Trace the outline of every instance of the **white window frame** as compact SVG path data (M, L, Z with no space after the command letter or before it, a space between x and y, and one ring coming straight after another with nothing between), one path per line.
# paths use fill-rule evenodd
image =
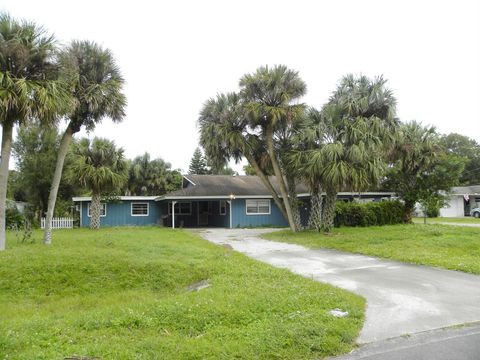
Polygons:
M245 211L246 215L250 216L261 215L270 215L271 213L271 203L270 199L246 199L245 202ZM258 212L254 213L248 213L249 203L256 203L256 205L250 205L250 207L256 206L258 211L259 206L258 203L261 202L268 202L268 208L269 208L268 212L264 212L262 213Z
M219 215L225 216L227 213L227 202L224 200L220 200L219 203Z
M189 212L187 213L182 213L175 211L175 215L178 216L188 216L192 214L192 202L188 201L177 201L175 205L184 204L189 204ZM170 201L167 206L168 208L168 215L172 215L172 202Z
M106 217L107 215L107 203L102 202L101 205L105 209L104 212L103 216L102 214L102 210L100 213L100 217ZM87 216L90 217L91 217L90 210L91 203L89 202L87 205Z
M147 202L132 202L131 205L131 216L134 217L144 217L149 216L149 205L151 205ZM146 214L133 214L133 206L135 205L147 205L147 210Z

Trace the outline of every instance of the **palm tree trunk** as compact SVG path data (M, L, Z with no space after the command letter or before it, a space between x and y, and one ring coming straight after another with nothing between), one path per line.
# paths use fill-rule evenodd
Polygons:
M45 227L44 234L44 244L51 244L52 233L51 232L51 222L53 218L56 200L62 175L65 157L66 157L69 147L73 137L73 132L70 124L69 124L62 137L57 157L56 166L54 174L52 181L50 192L48 200L48 207L46 217Z
M323 218L322 225L322 230L326 232L330 232L334 226L334 221L337 195L336 191L331 189L327 189L325 201L322 214Z
M9 171L9 162L11 153L13 130L13 123L6 121L8 122L3 123L2 130L1 155L0 164L0 251L5 250L6 246L6 203L7 187Z
M289 200L284 178L277 160L274 147L273 138L273 129L272 125L268 125L266 129L266 135L267 149L274 172L276 178L279 184L280 189L280 193L282 197L285 208L287 215L288 222L290 227L293 232L297 231L295 224L291 207L291 204Z
M269 179L268 178L261 169L254 157L249 154L245 154L245 156L249 162L255 170L256 174L260 177L261 180L270 192L274 201L284 217L288 222L288 219L286 211L284 205L282 201L273 187Z
M296 229L301 231L302 227L300 209L300 202L297 195L296 188L295 180L294 176L289 174L286 178L287 179L289 199L290 199L291 203L293 217Z
M403 219L406 224L412 223L412 215L415 208L415 203L411 201L406 200L404 204L404 212Z
M90 228L93 229L99 229L100 227L100 219L101 201L101 197L100 193L96 192L93 192L92 195L90 207Z
M311 196L310 213L309 220L308 224L309 228L314 229L318 231L322 231L322 214L323 198L322 189L319 184L314 184L311 188Z

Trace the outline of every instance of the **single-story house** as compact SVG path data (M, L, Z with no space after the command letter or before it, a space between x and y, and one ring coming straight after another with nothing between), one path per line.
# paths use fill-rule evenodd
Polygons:
M450 192L447 200L447 204L444 208L440 209L440 217L459 217L470 216L470 210L477 207L480 207L480 185L475 185L473 186L467 186L453 187Z
M101 218L101 226L158 225L173 227L218 227L233 228L237 227L288 226L287 220L283 216L259 177L255 176L200 175L188 175L183 178L182 189L159 196L122 196L102 203ZM340 192L338 198L347 201L379 201L390 198L395 194L388 192L368 192L362 193ZM76 197L72 200L77 204L77 208L80 213L80 226L86 227L90 226L90 197ZM308 218L310 195L305 185L299 183L297 190L298 198L301 202L301 212L302 222L306 222ZM278 185L273 176L270 180L274 188L278 189Z

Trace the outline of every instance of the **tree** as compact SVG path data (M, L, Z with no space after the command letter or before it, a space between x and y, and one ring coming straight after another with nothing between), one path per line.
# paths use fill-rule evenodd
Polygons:
M385 154L391 143L398 124L395 114L396 101L391 91L385 86L386 82L381 76L372 80L364 76L346 75L340 82L338 87L319 113L313 110L309 113L311 125L302 130L310 148L305 149L303 156L298 156L296 160L297 166L311 188L313 196L313 208L312 215L316 217L309 222L314 226L328 232L333 226L337 193L341 191L362 191L374 185L381 179L385 165ZM326 192L325 199L320 198L321 190ZM322 219L317 218L321 215Z
M298 200L289 198L289 192L286 181L287 173L286 168L282 169L280 155L275 145L276 134L285 130L289 126L302 119L305 106L296 102L306 93L306 85L299 76L298 72L289 69L285 66L279 65L270 69L268 66L260 67L255 73L244 75L240 81L240 90L248 116L248 123L249 127L260 134L260 138L263 142L277 182L290 227L292 231L297 231L297 223L294 210L292 208L292 201Z
M446 155L441 145L440 138L434 127L424 127L419 123L412 121L401 126L394 144L392 155L394 160L392 166L388 171L384 186L396 192L404 200L404 221L407 223L411 222L412 215L416 202L421 202L426 207L434 201L440 201L443 196L441 192L448 192L452 186L456 185L464 166L464 159L450 155Z
M465 168L460 177L459 184L462 185L476 185L480 184L480 145L474 140L466 136L454 133L442 136L441 141L442 146L443 146L448 154L450 154L466 158Z
M209 158L217 164L225 164L233 159L237 164L244 156L254 169L256 174L271 194L274 201L284 217L287 218L283 202L278 195L265 171L264 160L268 157L259 135L251 130L248 124L246 113L240 95L236 93L229 93L225 94L220 94L215 98L210 99L203 105L198 122L200 129L200 143Z
M49 197L44 236L44 244L51 244L51 221L53 217L56 201L66 155L74 134L78 132L83 125L89 131L94 129L97 123L101 122L103 118L108 117L114 122L120 122L125 114L126 98L122 91L124 80L116 64L112 54L108 49L104 49L95 43L87 41L74 41L61 53L60 61L71 84L71 92L76 104L75 109L68 114L68 124L61 140Z
M195 150L190 163L189 170L189 174L202 175L208 174L210 172L209 171L207 167L207 162L201 151L200 147L197 147Z
M129 168L128 189L128 193L134 195L141 195L146 196L161 195L177 189L181 187L182 177L179 171L175 170L171 170L171 165L163 160L159 158L151 160L149 154L145 153L144 155L136 157L130 164Z
M92 196L90 208L91 218L90 229L98 229L100 226L101 204L102 195L109 194L119 191L126 182L128 178L128 172L127 163L124 157L124 150L116 147L114 142L101 138L95 138L91 141L88 139L82 139L74 147L73 152L72 173L73 180L77 181L79 185L90 191Z
M48 35L45 30L33 23L24 21L19 22L3 12L0 17L0 121L2 128L1 159L0 166L0 251L5 249L5 220L6 198L13 129L16 124L23 124L34 118L39 119L45 124L54 121L56 117L66 112L72 103L63 81L59 78L55 55L56 49L53 36Z

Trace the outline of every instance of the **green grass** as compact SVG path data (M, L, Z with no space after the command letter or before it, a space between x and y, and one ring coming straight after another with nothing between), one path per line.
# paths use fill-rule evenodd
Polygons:
M472 273L480 275L480 228L457 227L446 225L393 225L380 227L350 228L344 227L335 229L331 235L309 231L294 233L283 231L264 235L266 239L298 244L313 248L326 248L374 256L416 264L421 264Z
M480 219L472 217L449 218L442 217L439 217L435 218L427 218L427 224L444 223L450 223L469 224L476 224L480 225ZM424 223L424 218L414 218L412 222L422 224Z
M209 243L188 231L153 228L114 228L95 231L84 229L56 231L53 246L40 245L41 232L34 232L35 244L19 244L12 233L8 234L8 249L0 254L0 359L62 359L69 356L86 356L107 359L314 359L350 351L363 323L365 303L362 298L334 287L313 281L250 259L238 253ZM212 286L198 292L187 292L188 285L208 278ZM347 318L334 318L328 311L337 307L350 312Z

